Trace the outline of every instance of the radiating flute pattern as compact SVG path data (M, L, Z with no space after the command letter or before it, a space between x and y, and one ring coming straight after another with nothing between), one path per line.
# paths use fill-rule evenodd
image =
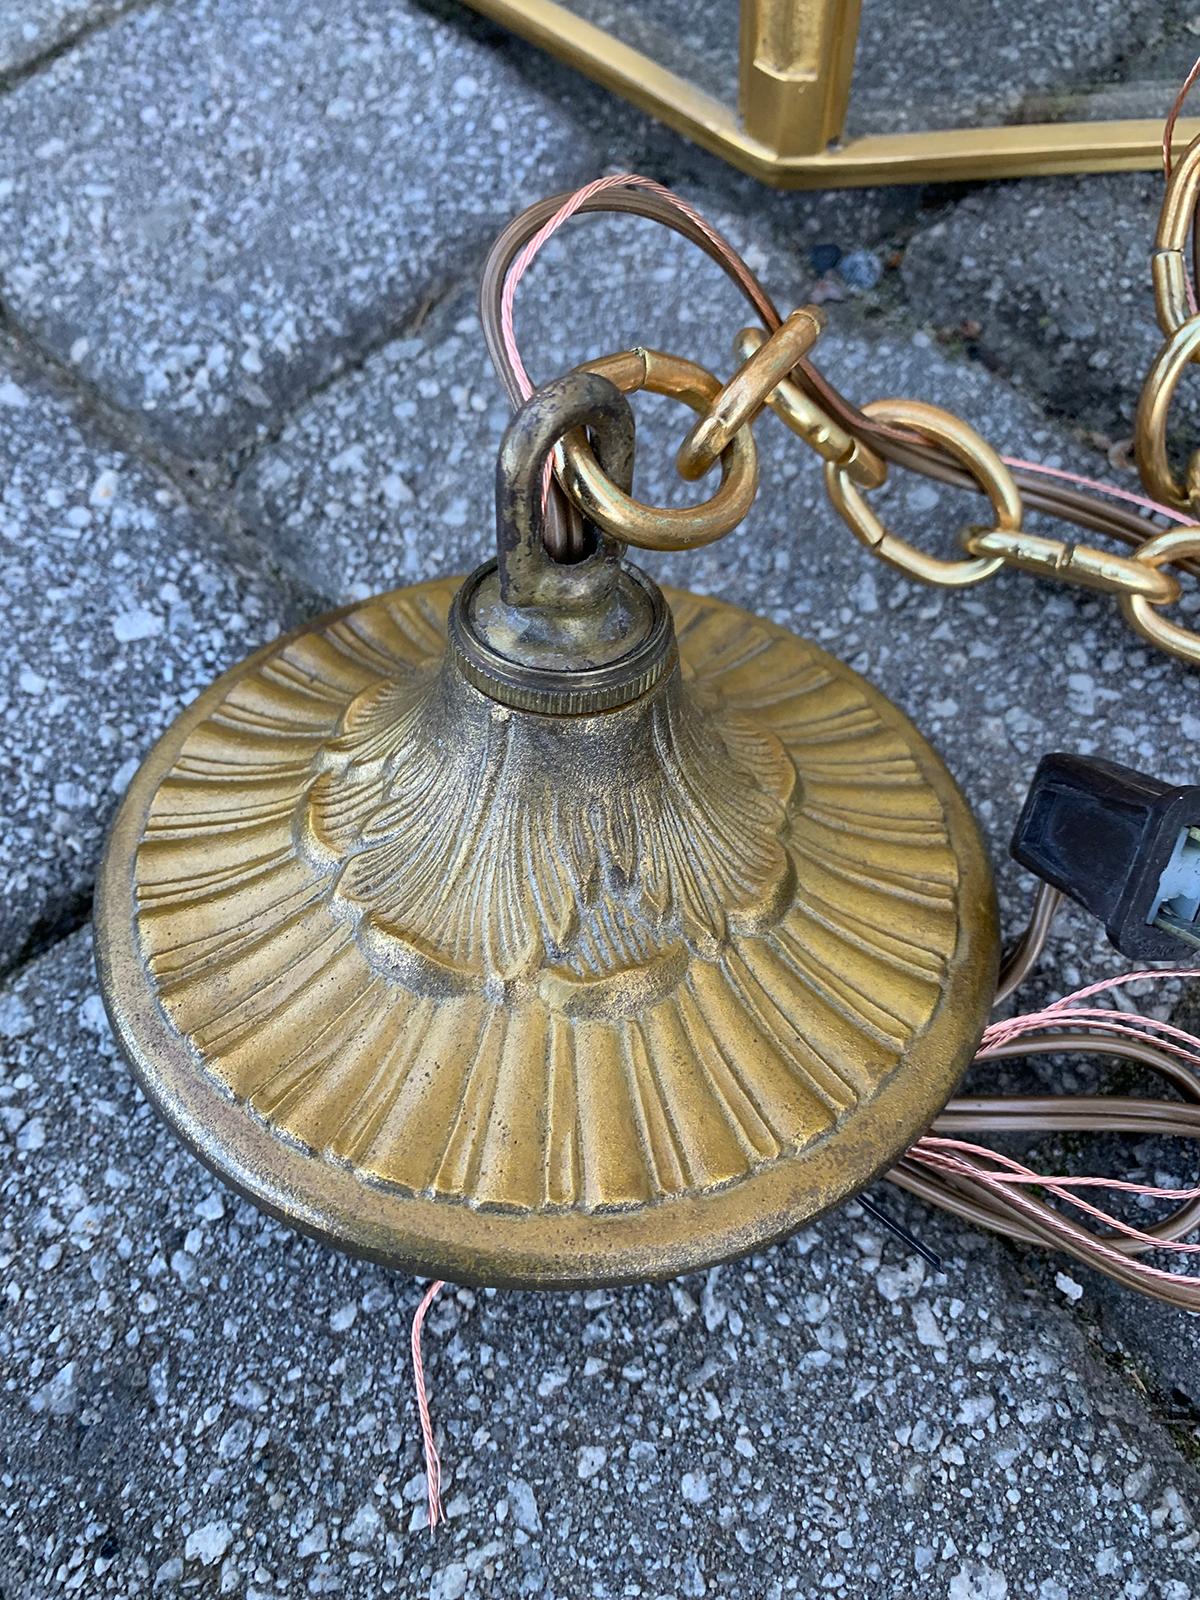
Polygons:
M512 716L443 665L446 613L457 583L449 580L374 599L265 656L189 734L151 803L136 861L137 932L161 1008L206 1072L287 1142L376 1186L511 1213L641 1207L726 1187L819 1141L873 1097L938 1009L959 937L959 873L940 800L915 761L911 728L820 649L714 601L671 593L683 670L645 705L595 719ZM553 788L564 763L579 776L566 793Z

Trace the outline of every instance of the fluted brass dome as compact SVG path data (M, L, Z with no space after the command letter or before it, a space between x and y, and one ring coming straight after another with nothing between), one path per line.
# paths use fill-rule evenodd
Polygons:
M990 873L975 825L942 763L902 714L849 668L783 629L719 601L659 588L603 537L574 565L551 563L540 538L540 466L562 429L588 420L609 469L628 481L633 433L626 403L606 379L572 374L518 413L501 455L499 557L464 581L446 579L351 605L263 649L215 683L167 732L132 782L114 824L97 891L97 960L114 1030L151 1098L210 1166L262 1205L336 1245L454 1281L555 1286L654 1278L702 1267L775 1239L867 1182L919 1134L948 1097L980 1036L994 990L998 936Z
M454 581L440 581L353 606L261 652L213 686L164 737L123 802L101 882L99 945L113 1020L149 1094L217 1172L278 1214L342 1247L462 1281L559 1285L664 1276L702 1266L780 1236L865 1182L923 1128L951 1091L983 1025L996 960L992 889L976 829L943 765L897 710L848 668L781 629L714 600L670 592L681 660L649 695L618 712L558 719L501 707L467 682L444 646Z

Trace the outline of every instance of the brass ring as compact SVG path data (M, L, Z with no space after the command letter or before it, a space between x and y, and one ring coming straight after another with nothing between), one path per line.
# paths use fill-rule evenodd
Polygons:
M1081 588L1117 596L1139 596L1153 606L1169 605L1178 600L1182 592L1178 579L1135 556L1129 557L1080 543L1018 531L968 529L962 544L972 556L999 556L1010 567Z
M1200 635L1159 615L1152 602L1139 595L1122 595L1119 603L1123 614L1130 625L1152 645L1192 664L1200 664ZM1147 541L1138 550L1136 560L1153 568L1169 562L1176 562L1200 556L1200 527L1189 526L1168 530Z
M743 520L755 497L758 481L756 449L749 428L743 428L733 437L720 457L721 481L713 496L696 507L666 508L651 507L623 492L602 472L582 431L566 435L561 444L560 480L569 497L590 521L624 543L647 549L675 551L700 547L726 535ZM697 412L705 413L722 392L721 382L704 368L683 358L640 347L583 364L584 369L605 376L625 394L645 390L683 401Z
M997 529L1010 533L1020 530L1023 509L1015 480L997 453L967 423L938 407L923 402L899 399L882 399L867 403L862 409L869 417L911 430L933 440L953 456L971 473L990 500ZM938 586L963 587L978 583L998 571L1006 563L1000 555L948 561L927 555L885 527L846 468L831 462L824 467L827 494L856 537L873 553L903 573Z
M1162 202L1151 265L1157 319L1164 335L1171 338L1194 314L1188 295L1188 270L1185 253L1200 192L1200 138L1196 138L1173 166Z
M804 307L793 311L778 328L757 346L692 429L678 451L676 463L680 475L691 482L700 478L712 467L740 429L754 421L779 383L793 370L799 360L813 347L825 326L825 317L816 307Z
M1200 452L1193 452L1188 468L1188 488L1181 486L1175 478L1168 459L1166 427L1169 410L1176 386L1185 368L1200 357L1200 315L1193 315L1176 329L1161 348L1148 372L1139 398L1135 420L1135 454L1141 480L1148 493L1161 502L1183 509L1191 507L1191 491L1200 492Z
M871 447L853 435L832 418L792 379L784 377L766 397L766 403L786 426L827 462L832 462L844 468L855 483L867 488L877 488L886 480L887 464ZM747 361L767 342L763 330L747 327L740 332L735 342L735 352L740 360Z

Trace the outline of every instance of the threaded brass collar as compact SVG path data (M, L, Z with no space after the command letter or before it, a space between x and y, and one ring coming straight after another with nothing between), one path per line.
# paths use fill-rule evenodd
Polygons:
M548 665L545 661L515 659L520 642L513 640L511 656L475 624L473 602L479 588L496 570L492 561L467 578L455 596L448 619L448 649L467 680L484 694L510 708L561 716L584 715L614 709L638 699L660 681L678 658L670 609L656 583L633 566L623 569L620 580L636 591L647 620L623 653L597 664L584 660L577 666Z

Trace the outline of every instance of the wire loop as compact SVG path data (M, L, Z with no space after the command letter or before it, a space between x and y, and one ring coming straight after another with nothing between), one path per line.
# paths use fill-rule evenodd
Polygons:
M1152 498L1033 462L1000 459L967 425L935 407L893 402L855 406L803 354L765 396L766 403L826 461L826 487L858 539L911 577L955 588L979 582L1004 564L1115 595L1141 636L1175 658L1196 664L1195 634L1155 613L1179 597L1176 578L1158 571L1159 561L1131 562L1085 545L1028 534L1021 524L1024 511L1043 512L1132 547L1160 550L1161 517L1191 526L1189 490L1200 500L1200 454L1194 457L1186 488L1175 482L1167 460L1166 421L1174 387L1187 364L1200 357L1200 320L1182 253L1200 183L1200 139L1176 163L1160 223L1154 274L1160 324L1168 338L1143 392L1138 415L1137 460ZM733 247L685 202L651 181L625 174L537 203L512 221L489 253L480 292L486 343L510 397L517 403L525 391L511 326L512 288L542 240L576 212L614 211L647 217L682 234L710 256L747 297L763 327L743 329L735 345L742 369L724 389L710 374L701 413L727 396L735 421L741 407L755 408L765 369L745 367L784 322L764 288ZM615 500L575 439L563 449L574 494L615 537L650 548L681 549L708 542L735 526L748 506L745 444L741 445L743 507L725 497L736 451L749 434L745 421L721 455L723 482L714 503L680 513ZM890 463L940 482L983 492L999 507L992 528L968 530L966 561L935 560L884 527L862 493L883 484ZM553 544L554 555L569 558L579 513L551 485L547 539L563 523L571 524ZM1166 559L1200 576L1200 552L1189 540ZM684 467L693 471L705 455L702 435L698 456L685 446ZM707 444L729 423L725 414Z

